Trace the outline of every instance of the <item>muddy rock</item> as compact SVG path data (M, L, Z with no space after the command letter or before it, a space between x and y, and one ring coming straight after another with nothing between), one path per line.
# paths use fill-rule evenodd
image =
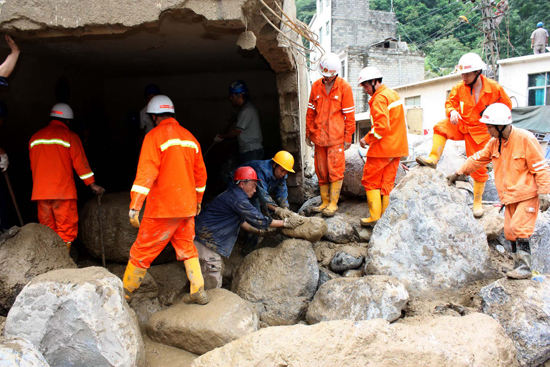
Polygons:
M362 269L349 269L342 273L342 277L349 278L356 278L361 277L365 275Z
M158 288L158 299L162 307L170 306L176 302L177 298L181 296L188 287L188 280L183 262L178 261L165 264L152 266L148 271L152 276Z
M539 213L533 234L530 243L532 255L532 269L544 274L550 274L550 210L543 213Z
M323 266L319 266L319 278L318 287L322 286L325 283L333 279L336 279L341 277L341 275L334 272Z
M309 199L305 202L302 205L298 211L298 214L303 215L312 215L314 214L311 209L314 207L320 206L322 204L322 200L320 196L316 196L310 199Z
M210 302L206 305L189 305L182 303L174 305L167 309L157 313L151 317L147 326L148 335L153 341L185 350L200 355L238 339L259 329L259 319L257 310L252 304L244 300L237 295L227 290L219 288L208 291Z
M365 189L361 183L365 162L364 157L367 150L362 148L357 144L352 144L345 152L345 158L346 162L345 167L344 178L342 188L342 192L344 195L365 197L366 193ZM359 155L360 150L363 158Z
M123 193L104 194L101 199L101 207L103 238L106 260L125 264L128 262L130 249L137 237L139 228L135 228L129 223L128 214L130 202L130 192L121 192ZM98 202L95 197L87 202L79 212L79 229L78 238L83 243L90 254L95 257L100 259L102 256L102 251L98 212ZM169 243L155 260L153 264L161 264L176 260L175 251ZM145 209L145 205L140 214L141 221Z
M241 297L255 304L259 310L261 320L272 326L293 324L303 318L308 302L312 299L317 288L319 277L319 269L314 251L310 242L303 240L286 240L275 248L264 248L254 251L246 257L234 277L232 284L232 291L236 293Z
M327 226L327 231L323 238L329 241L342 244L351 242L356 236L354 228L341 215L338 214L332 217L325 219Z
M529 280L510 280L503 278L481 289L480 294L482 301L482 311L498 321L512 340L518 352L518 360L522 366L538 366L550 359L550 280L548 276L543 282Z
M309 326L299 325L263 329L201 356L193 362L192 367L309 366L323 367L389 366L411 367L426 366L441 366L468 367L474 365L489 367L506 366L517 366L516 349L498 322L486 315L476 313L463 317L440 317L427 324L414 325L392 324L382 319L355 322L350 320L329 321Z
M495 207L491 205L483 205L484 215L479 219L485 231L488 241L498 238L500 234L504 232L504 210L501 214L499 212L501 208Z
M447 176L457 171L467 158L466 154L464 141L454 141L448 140L446 144L442 155L437 166L437 170L441 172L446 176ZM415 142L411 148L411 143L409 146L411 156L409 158L414 161L419 156L427 156L430 154L433 143L433 135L425 135L420 140ZM408 135L409 139L412 135ZM417 165L415 163L410 166Z
M18 336L27 339L37 346L51 366L79 365L84 366L145 366L145 357L143 351L143 343L137 320L124 299L122 284L120 279L103 268L91 267L83 269L55 270L36 277L21 291L8 315L4 333L6 337Z
M0 336L0 367L51 367L40 352L32 343L25 339L16 337L7 339Z
M392 192L389 206L375 227L370 243L368 260L366 264L365 273L395 276L406 285L408 292L414 295L432 291L457 289L465 285L480 279L495 279L501 276L493 266L485 233L480 223L474 219L471 210L456 188L448 185L445 176L440 172L427 167L417 167L412 169L399 185Z
M332 280L322 285L317 292L307 311L306 320L311 324L327 321L347 319L355 321L366 320L381 318L391 322L401 317L401 311L407 303L409 296L404 286L396 278L385 276L368 276L360 278L341 278Z
M190 366L194 359L195 359L199 356L181 349L172 347L159 343L153 341L145 334L143 338L145 346L147 365L147 367L186 367Z
M304 217L304 222L305 223L294 229L286 228L282 228L282 233L286 236L294 238L301 238L313 243L317 242L321 238L327 233L328 227L326 222L322 218L316 217Z
M360 267L365 257L366 253L366 249L357 247L348 246L344 246L336 252L330 264L330 269L335 272L339 273L351 269L356 269Z
M13 227L4 233L0 238L0 315L7 315L17 296L24 286L36 276L55 269L76 268L77 266L69 256L66 245L60 237L50 228L36 223L31 223L21 227Z

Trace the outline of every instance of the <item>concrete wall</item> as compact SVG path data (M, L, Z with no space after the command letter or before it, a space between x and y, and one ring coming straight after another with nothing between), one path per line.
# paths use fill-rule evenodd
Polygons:
M499 60L499 82L503 87L512 100L513 107L523 107L528 105L528 78L529 74L535 74L539 73L550 72L550 52L545 54L525 56L507 59Z

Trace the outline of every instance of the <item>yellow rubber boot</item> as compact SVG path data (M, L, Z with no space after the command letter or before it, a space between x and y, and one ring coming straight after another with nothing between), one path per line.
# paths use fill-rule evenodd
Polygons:
M129 261L126 268L123 279L123 284L125 295L126 301L131 301L133 296L133 292L139 288L145 276L147 269L139 268L134 265Z
M187 276L190 282L190 294L186 294L183 298L183 302L189 304L194 303L202 305L208 304L209 300L208 296L204 288L204 279L201 271L200 264L198 257L196 257L184 261Z
M480 218L483 216L484 212L482 204L482 197L484 190L485 186L485 182L481 182L474 180L474 184L473 191L474 193L473 212L475 218Z
M389 195L384 195L383 197L382 195L381 208L381 214L382 216L385 212L389 204Z
M447 139L446 137L434 133L433 139L433 143L431 152L428 158L421 157L417 157L416 160L417 163L422 166L427 166L435 169L440 158L443 152Z
M370 217L361 219L361 225L368 227L374 227L374 226L380 218L382 213L382 202L380 190L372 190L366 191L368 204L369 206Z
M72 243L73 242L65 242L68 250L70 252L71 247Z
M330 198L330 184L328 184L320 186L320 191L321 195L322 203L319 207L313 207L312 210L313 212L317 212L317 213L321 212L326 208L328 207Z
M330 200L329 204L322 212L323 216L330 217L334 216L338 208L338 206L337 206L342 186L343 182L343 180L339 180L339 181L332 182L330 185Z

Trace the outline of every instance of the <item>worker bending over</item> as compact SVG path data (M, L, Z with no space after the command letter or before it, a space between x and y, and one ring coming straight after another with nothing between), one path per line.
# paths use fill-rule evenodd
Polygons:
M531 277L531 263L530 238L533 233L539 210L545 211L549 208L550 178L549 166L545 159L540 145L534 135L529 131L511 126L512 116L508 106L497 102L486 109L480 121L485 123L492 138L484 149L469 157L456 173L447 177L451 183L455 182L460 174L469 174L492 162L495 174L495 182L500 200L505 206L505 218L504 229L505 237L511 242L514 261L514 270L507 273L508 278L523 279Z
M496 82L483 76L482 72L486 67L478 54L468 53L461 57L458 67L458 72L462 77L462 81L453 87L445 104L447 118L437 123L434 128L433 144L431 152L428 158L419 157L415 158L418 164L435 168L443 152L447 139L454 140L464 140L468 158L485 147L490 137L484 124L478 121L486 107L497 102L507 105L511 109L511 100L500 85ZM474 180L474 198L473 209L474 217L479 218L483 215L482 197L488 176L486 167L481 167L471 174Z
M322 77L313 83L310 95L306 119L306 143L311 147L315 144L315 168L319 183L322 203L319 207L314 207L313 211L320 212L325 216L334 216L336 211L345 171L345 152L351 145L352 136L355 131L355 106L351 87L345 80L338 76L341 68L340 58L335 53L329 53L322 58L319 63L319 69Z
M178 260L183 261L190 284L190 293L184 296L184 303L206 304L209 300L204 288L204 281L201 273L197 250L193 244L194 232L194 217L201 211L201 204L206 185L207 175L199 143L193 135L176 121L174 117L175 111L173 103L167 96L157 95L151 99L147 107L147 111L156 127L146 134L141 151L135 180L131 190L131 199L129 216L131 224L139 228L138 236L131 248L129 261L124 275L123 282L126 298L130 300L134 291L139 287L149 266L171 240ZM140 227L139 213L147 197L147 203Z
M361 219L362 226L374 226L385 211L389 203L389 196L394 186L395 179L400 162L400 158L409 154L408 148L407 129L403 105L403 101L395 91L382 84L383 76L376 67L366 67L360 73L358 83L370 97L369 103L372 127L369 133L360 140L360 145L364 148L368 145L367 157L362 178L362 183L365 188L369 207L370 217Z
M66 103L58 103L51 108L49 125L35 133L31 138L29 143L30 161L33 180L32 200L37 202L39 224L40 223L51 228L63 239L69 250L78 233L77 193L73 175L73 167L82 181L97 195L101 195L106 191L95 183L95 179L82 146L79 136L70 130L68 126L70 122L74 117L72 109Z
M229 257L236 241L240 228L260 236L264 235L269 227L274 228L278 227L295 228L303 223L303 218L297 215L290 216L282 220L274 220L267 216L262 215L249 201L256 191L259 180L255 170L247 166L237 168L233 177L235 185L229 185L226 191L216 197L196 218L195 237L194 243L198 251L207 289L221 287L223 271L223 261L221 257Z

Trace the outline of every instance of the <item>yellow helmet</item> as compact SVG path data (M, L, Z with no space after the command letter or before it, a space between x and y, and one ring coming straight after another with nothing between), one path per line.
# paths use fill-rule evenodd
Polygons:
M289 152L282 150L275 154L275 155L272 160L279 165L288 172L295 173L293 169L294 162L294 158L293 157Z

